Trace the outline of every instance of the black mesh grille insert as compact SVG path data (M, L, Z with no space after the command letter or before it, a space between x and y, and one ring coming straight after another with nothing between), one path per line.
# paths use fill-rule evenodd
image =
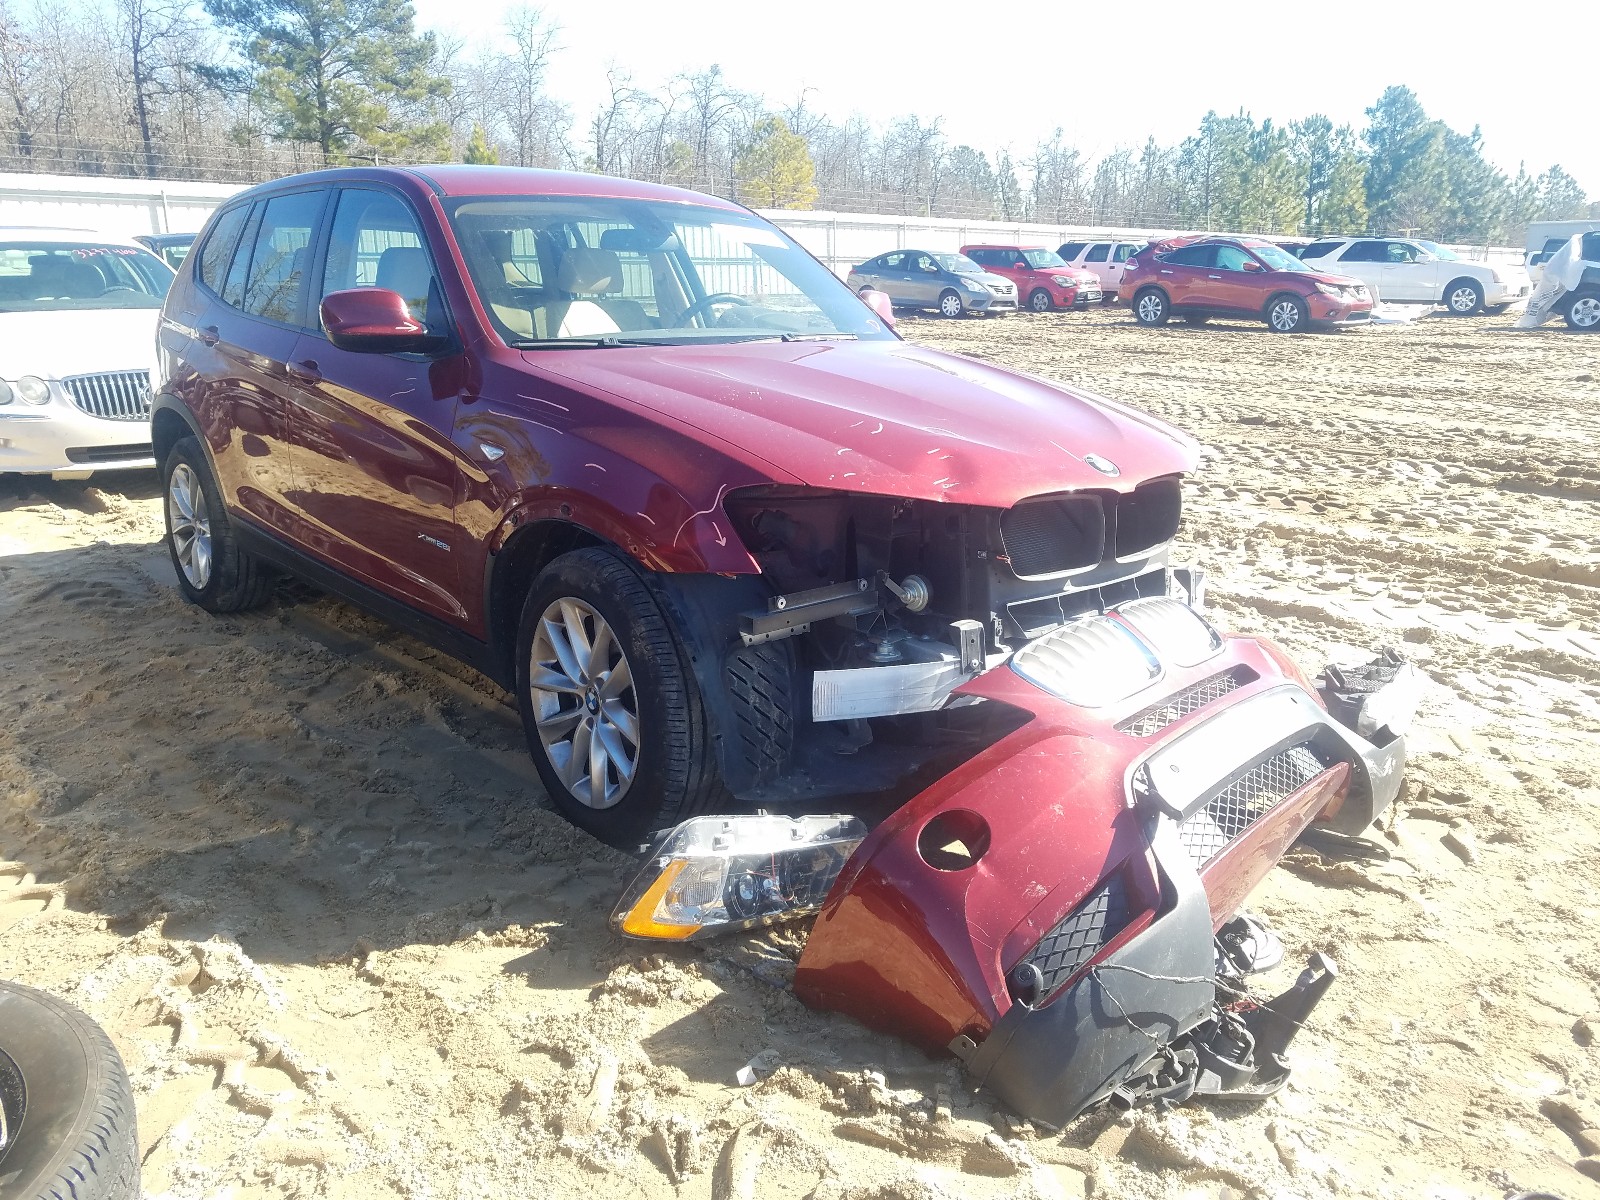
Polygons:
M1190 686L1161 702L1117 724L1116 728L1121 732L1141 737L1150 736L1238 688L1258 678L1256 672L1247 666L1237 666L1225 672L1219 673Z
M1150 481L1140 486L1133 493L1117 498L1114 540L1116 557L1122 558L1148 550L1172 539L1176 534L1181 516L1181 482L1176 478L1164 478Z
M1326 768L1308 744L1292 747L1253 767L1179 825L1179 837L1198 868L1289 795L1302 787Z
M1096 565L1103 559L1105 550L1105 519L1101 499L1096 495L1079 494L1049 497L1022 502L1009 510L1001 517L1001 536L1013 573L1022 578L1045 576Z
M1122 876L1118 873L1112 875L1075 910L1044 935L1023 961L1037 967L1042 980L1041 997L1050 995L1088 962L1107 943L1126 927L1130 919L1129 902Z

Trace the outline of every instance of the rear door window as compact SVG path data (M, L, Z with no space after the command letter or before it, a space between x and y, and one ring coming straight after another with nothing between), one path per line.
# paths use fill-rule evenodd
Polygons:
M1161 261L1171 264L1195 267L1209 267L1215 264L1216 245L1207 243L1180 247L1161 257Z
M273 197L267 201L253 241L249 271L240 307L248 313L288 324L300 324L313 237L326 197L326 191L318 190Z
M1340 261L1345 262L1390 262L1388 249L1389 243L1381 241L1361 241L1353 244L1347 249Z

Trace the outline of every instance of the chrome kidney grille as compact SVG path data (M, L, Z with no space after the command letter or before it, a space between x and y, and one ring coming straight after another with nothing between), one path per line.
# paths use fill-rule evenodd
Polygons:
M123 371L80 375L65 378L60 382L77 409L97 418L120 421L143 421L149 418L151 411L151 380L149 371Z

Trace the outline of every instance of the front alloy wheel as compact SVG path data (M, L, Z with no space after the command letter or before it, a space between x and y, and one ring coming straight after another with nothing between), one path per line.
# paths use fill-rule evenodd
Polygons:
M173 553L186 580L197 592L205 590L211 578L212 562L212 540L210 516L205 492L195 471L187 463L178 463L170 473L166 501Z
M1587 332L1592 331L1600 331L1600 296L1592 295L1580 295L1569 302L1565 314L1565 321L1571 329Z
M1446 298L1446 305L1453 315L1468 316L1477 312L1483 303L1483 296L1481 291L1476 285L1462 280L1452 287Z
M537 733L552 766L571 796L589 809L607 809L622 801L633 781L638 765L640 730L638 701L628 658L603 615L581 600L565 596L550 603L539 620L530 651L530 689Z
M1304 328L1307 320L1304 303L1297 298L1285 296L1273 301L1268 311L1268 323L1273 332L1290 333L1297 332Z

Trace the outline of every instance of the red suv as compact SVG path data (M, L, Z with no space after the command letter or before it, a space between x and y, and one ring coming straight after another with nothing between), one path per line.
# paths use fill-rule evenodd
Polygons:
M1175 314L1192 324L1202 324L1210 317L1262 319L1273 332L1298 333L1314 326L1331 327L1367 324L1374 299L1360 280L1321 272L1272 243L1256 238L1189 238L1154 242L1126 262L1120 293L1129 298L1137 322L1149 326L1164 325Z
M1358 831L1394 797L1405 740L1363 738L1269 642L1224 636L1199 612L1200 576L1170 563L1195 442L1151 417L1000 366L904 344L886 323L887 297L861 298L781 231L739 205L678 189L583 174L449 166L338 169L245 190L214 215L179 271L162 315L152 433L163 480L169 551L185 598L218 614L267 603L275 571L303 576L390 619L515 693L533 758L554 806L614 845L635 847L661 829L615 919L624 935L678 940L822 909L795 981L802 998L965 1057L981 1082L1024 1114L1057 1126L1113 1089L1174 1095L1165 1064L1196 1044L1240 1055L1242 973L1265 964L1270 940L1242 929L1226 967L1212 942L1284 849L1311 820ZM1282 1082L1281 1044L1314 992L1276 1006L1279 1033L1257 1032L1265 1083L1247 1066L1228 1075L1259 1091ZM1107 1019L1115 1001L1142 1020Z
M1055 309L1084 309L1103 298L1099 278L1090 272L1070 266L1055 251L1038 246L989 245L962 246L962 252L992 273L1006 277L1016 284L1019 304L1035 312L1046 312Z

